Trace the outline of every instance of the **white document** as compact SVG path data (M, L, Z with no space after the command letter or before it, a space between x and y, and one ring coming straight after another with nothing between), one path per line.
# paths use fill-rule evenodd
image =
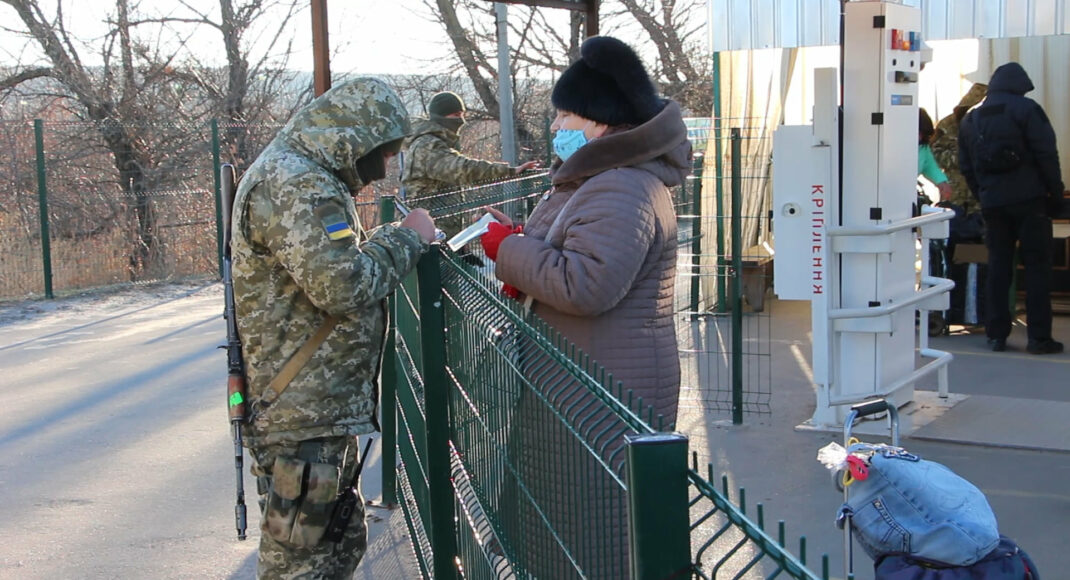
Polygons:
M455 252L473 240L478 238L487 232L490 223L498 223L492 214L488 212L483 215L480 219L461 231L446 242L450 249Z

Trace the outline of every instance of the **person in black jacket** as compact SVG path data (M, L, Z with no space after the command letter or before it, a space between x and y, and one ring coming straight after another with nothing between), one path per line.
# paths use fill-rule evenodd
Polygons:
M1035 88L1025 70L1016 61L999 66L992 76L985 100L967 114L959 129L959 165L972 193L979 199L986 226L985 240L988 251L986 334L993 351L1005 351L1012 321L1008 305L1016 243L1020 243L1022 260L1025 269L1028 352L1035 354L1061 353L1064 345L1052 338L1052 310L1050 297L1052 250L1052 223L1049 216L1061 203L1063 187L1054 130L1042 108L1024 95Z

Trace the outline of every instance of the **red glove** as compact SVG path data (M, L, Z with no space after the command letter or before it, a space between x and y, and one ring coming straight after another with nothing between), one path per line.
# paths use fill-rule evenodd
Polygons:
M490 259L496 261L499 248L502 241L511 234L522 232L522 226L518 225L514 229L497 222L491 222L488 226L487 232L481 236L480 241L485 254Z
M519 296L520 292L517 288L507 284L503 284L501 291L507 297L515 300L519 300Z

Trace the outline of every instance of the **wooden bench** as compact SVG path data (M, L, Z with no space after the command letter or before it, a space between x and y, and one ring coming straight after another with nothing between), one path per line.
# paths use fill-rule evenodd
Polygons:
M742 276L743 296L754 312L762 312L764 308L764 297L772 283L773 275L773 261L775 252L768 242L764 241L745 249L742 255ZM731 266L733 257L729 255L724 258L726 265Z

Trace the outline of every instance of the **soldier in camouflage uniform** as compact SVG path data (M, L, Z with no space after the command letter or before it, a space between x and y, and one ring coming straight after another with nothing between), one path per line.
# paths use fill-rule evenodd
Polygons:
M442 92L434 95L428 103L429 118L416 122L412 136L405 142L404 165L401 178L407 202L412 206L453 213L449 207L464 202L463 194L455 190L461 187L510 177L537 166L534 160L516 167L511 167L507 163L485 161L466 156L458 150L460 143L458 132L465 122L466 107L460 97L452 92ZM467 226L462 215L451 215L438 221L438 225L449 237Z
M383 225L368 237L358 222L352 195L370 182L385 176L386 160L397 152L410 127L406 110L395 93L379 80L363 78L333 88L296 113L242 177L234 203L232 231L233 276L238 325L243 342L251 416L243 431L261 498L262 517L258 578L350 578L366 549L367 531L361 506L338 543L321 539L337 495L352 480L358 456L356 436L377 430L378 375L386 328L385 299L412 269L434 235L434 225L425 210L412 211L400 225ZM320 330L328 334L286 387L267 387L289 359Z
M968 111L984 99L987 88L986 84L975 83L962 98L951 114L939 121L930 147L935 158L947 177L952 189L950 200L953 204L961 206L969 214L980 211L980 203L970 190L958 166L958 139L960 122Z

